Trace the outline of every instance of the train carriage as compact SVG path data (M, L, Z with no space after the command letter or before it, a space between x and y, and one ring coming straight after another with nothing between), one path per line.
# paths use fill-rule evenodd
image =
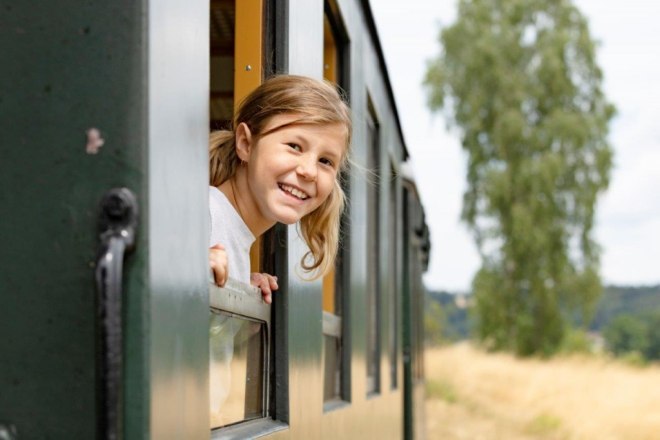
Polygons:
M0 302L6 315L0 322L0 438L152 439L257 438L285 439L423 438L423 274L428 262L428 234L369 2L356 0L236 0L132 2L55 2L38 7L22 1L4 1L0 41L4 60L0 101L2 120L2 236ZM350 202L342 223L342 245L334 272L314 282L300 278L299 260L307 250L295 226L277 225L256 243L250 256L253 270L277 274L280 287L271 306L264 304L257 290L233 281L221 289L208 280L208 133L227 124L237 104L265 78L282 72L328 79L344 91L353 113L352 167L342 181Z

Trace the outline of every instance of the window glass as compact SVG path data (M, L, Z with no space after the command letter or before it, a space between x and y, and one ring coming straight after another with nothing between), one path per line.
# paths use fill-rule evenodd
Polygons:
M234 99L234 44L235 10L234 0L229 1L212 1L210 5L210 97L209 101L210 107L210 127L214 130L228 128L233 115Z
M331 402L349 399L345 375L348 371L346 353L346 345L342 343L344 337L341 325L342 307L346 287L344 275L347 270L348 241L344 239L348 236L349 229L346 212L341 220L342 241L335 268L323 278L323 329L324 403L329 404L324 407L327 411L335 406ZM324 79L344 88L342 73L347 61L348 42L343 28L336 18L336 12L337 4L333 1L325 1L325 8L323 34L323 69ZM342 187L348 195L348 185L342 181Z
M368 248L367 269L368 282L367 287L367 389L368 394L380 392L380 370L379 366L380 352L380 340L379 336L380 318L380 254L381 250L380 241L380 223L379 219L380 205L380 184L379 161L380 155L378 127L371 107L367 120L367 145L369 149L369 161L368 165L371 175L370 180L367 185L367 244Z
M242 421L265 416L264 405L265 324L218 310L211 310L209 333L210 343L210 401L211 429Z
M341 369L339 364L340 360L339 356L340 350L340 338L327 335L323 335L325 352L324 366L326 374L324 376L324 401L335 400L341 398L340 379L340 373Z

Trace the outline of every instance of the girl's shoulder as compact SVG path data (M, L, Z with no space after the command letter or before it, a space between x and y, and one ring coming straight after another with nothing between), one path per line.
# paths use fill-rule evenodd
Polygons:
M224 196L224 195L217 187L210 185L209 186L209 196L212 197Z
M209 186L209 200L211 204L219 204L224 206L228 204L231 205L228 199L224 193L214 186Z
M221 227L232 230L254 241L253 235L238 212L231 203L226 195L216 187L209 185L209 207L211 218L212 230Z

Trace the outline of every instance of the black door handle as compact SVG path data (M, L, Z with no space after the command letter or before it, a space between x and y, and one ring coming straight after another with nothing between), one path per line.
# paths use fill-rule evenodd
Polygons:
M138 208L136 196L126 188L114 188L106 193L101 202L99 219L100 237L100 246L96 264L97 299L100 336L100 347L99 354L101 383L100 390L99 427L103 438L109 440L118 440L123 437L122 396L123 343L122 328L122 274L124 254L134 248L138 216Z

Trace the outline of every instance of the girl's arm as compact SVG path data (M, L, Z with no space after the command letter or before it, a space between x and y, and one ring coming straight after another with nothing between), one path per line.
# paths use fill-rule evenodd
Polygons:
M252 285L261 289L264 301L268 304L272 304L272 292L278 289L277 277L266 273L252 273L250 279Z
M228 275L228 264L227 255L224 246L220 244L217 244L209 249L209 263L214 275L215 282L218 286L223 287L227 281Z

